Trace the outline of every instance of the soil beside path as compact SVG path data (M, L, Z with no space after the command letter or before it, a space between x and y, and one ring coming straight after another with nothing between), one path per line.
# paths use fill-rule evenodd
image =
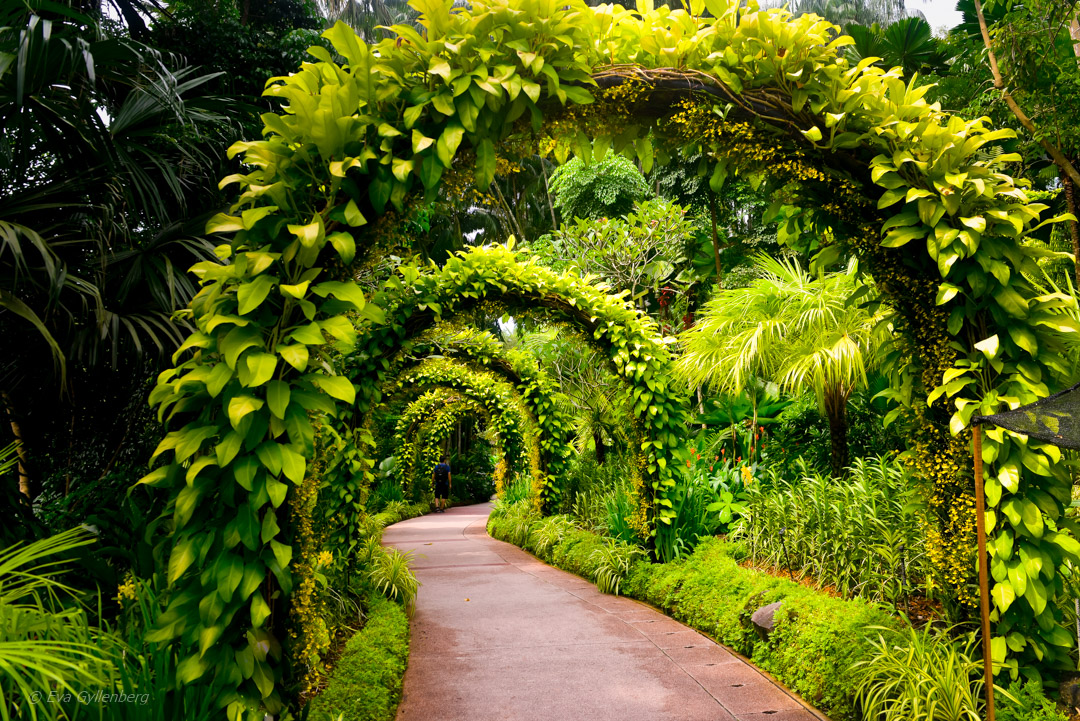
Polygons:
M397 721L817 721L822 718L753 667L704 636L638 601L599 593L593 584L543 563L518 548L489 538L485 529L490 503L411 519L385 529L383 541L402 550L414 550L413 568L421 584L411 625L412 644Z

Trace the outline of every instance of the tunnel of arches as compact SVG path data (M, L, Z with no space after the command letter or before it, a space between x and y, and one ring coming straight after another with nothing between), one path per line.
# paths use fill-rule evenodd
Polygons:
M705 12L492 2L454 11L450 3L426 2L422 33L402 26L373 49L342 24L325 33L345 63L316 47L313 61L266 91L284 102L284 112L265 114L267 138L233 146L247 167L224 181L241 186L235 209L212 220L208 231L233 234L218 250L226 262L195 266L203 288L191 304L192 332L151 395L171 429L154 455L163 460L143 481L168 489L172 516L168 581L174 590L155 637L180 645L180 683L195 683L211 674L231 680L221 699L236 717L250 709L279 709L284 665L262 653L245 676L237 662L268 638L284 637L284 612L270 613L265 593L288 600L293 584L287 514L311 475L329 488L329 510L350 522L373 463L363 418L382 399L380 387L401 347L444 318L485 301L549 312L582 328L602 349L625 388L640 453L636 465L640 528L647 532L673 518L667 502L685 423L685 399L670 381L671 356L655 328L628 304L573 276L559 276L501 247L473 249L436 268L403 263L378 292L367 295L352 278L401 243L399 220L410 204L438 186L489 185L499 159L541 151L562 159L611 149L638 158L645 169L679 152L700 158L700 172L718 189L733 172L771 186L785 200L775 209L784 239L826 264L846 253L856 256L891 308L897 336L890 396L910 423L913 466L926 485L938 563L949 583L963 586L972 574L971 478L963 436L972 416L1039 399L1064 384L1064 374L1054 355L1062 332L1076 332L1075 301L1037 290L1025 273L1035 261L1021 242L1046 217L1004 168L1015 157L980 152L1010 133L946 114L924 100L925 89L865 62L852 64L838 51L845 41L823 20L708 0ZM1041 502L1048 517L1061 518L1071 482L1048 449L1024 438L993 436L983 453L1000 492L992 504ZM1020 628L1039 644L1017 653L1061 653L1044 635L1060 621L1057 606L1023 598L996 607L1001 629ZM1066 560L1080 562L1075 546L1028 535L1022 522L998 513L992 534L1015 537ZM239 546L232 532L238 517L280 517L279 530ZM243 591L222 599L217 577L235 566L271 584L244 582ZM519 50L555 28L566 37L534 54ZM1061 580L1049 563L1042 581L1060 592ZM460 94L453 83L474 77Z
M533 480L533 491L538 507L549 508L556 502L564 482L567 463L573 450L569 434L571 423L561 410L557 387L538 365L533 355L514 349L507 349L488 332L462 325L443 324L435 325L403 345L393 356L378 388L379 403L369 414L378 415L387 402L408 389L409 382L403 381L414 368L432 358L445 358L466 366L473 371L494 375L509 384L536 427L534 438L538 451L538 461L530 470ZM501 478L497 484L501 493Z
M404 407L395 425L391 448L398 460L396 479L410 496L425 495L431 490L425 484L431 456L436 453L437 446L460 422L468 420L468 410L478 408L483 410L486 428L493 440L497 467L501 461L506 472L540 476L541 471L537 427L535 420L512 386L491 373L473 370L462 364L445 359L426 359L400 376L387 391L387 413L394 418L394 407Z

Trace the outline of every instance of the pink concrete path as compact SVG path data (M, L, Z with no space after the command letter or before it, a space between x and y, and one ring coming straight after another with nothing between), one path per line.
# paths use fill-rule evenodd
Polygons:
M750 665L706 637L638 601L599 593L593 584L545 564L516 547L491 539L484 530L490 503L412 519L385 529L384 542L403 550L415 550L413 569L422 584L411 624L412 644L398 721L761 721L816 721L823 718Z

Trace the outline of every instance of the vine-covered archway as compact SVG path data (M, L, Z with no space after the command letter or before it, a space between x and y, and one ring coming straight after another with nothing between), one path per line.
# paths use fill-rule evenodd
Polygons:
M444 359L431 359L423 362L398 378L389 391L390 395L424 394L409 404L395 434L395 443L404 451L401 457L401 467L403 480L410 486L416 479L417 450L411 447L412 437L421 422L445 404L445 395L429 397L424 393L429 389L444 389L471 401L486 410L491 430L501 440L498 455L502 458L508 457L508 465L513 468L538 474L540 453L534 421L509 384L498 380L490 373L474 371L458 363Z
M416 469L432 468L441 452L441 444L461 421L471 418L486 425L490 420L490 414L483 405L445 389L437 388L428 391L411 403L396 424L393 445L398 462L398 479L407 497L419 495L428 496L432 490L429 483L418 484ZM504 441L496 435L495 453L501 461L505 458Z
M359 380L357 407L363 412L381 399L377 379L382 377L401 344L444 319L485 301L524 311L539 309L582 329L609 360L613 373L624 381L625 402L638 444L634 482L638 509L633 522L643 537L648 537L655 522L669 523L674 514L666 494L677 483L670 455L679 448L687 416L679 385L671 382L672 358L654 323L621 297L610 295L572 273L558 274L503 246L472 249L451 257L442 268L403 268L372 298L387 315L384 323L358 323L359 340L350 361L352 376ZM548 476L537 479L539 496L546 501L553 500L559 491ZM568 430L564 420L553 416L550 422L563 432ZM536 416L541 423L549 421L547 412Z
M537 500L542 507L552 508L564 483L567 463L572 450L569 434L571 423L559 408L556 387L530 354L514 349L506 349L490 333L467 327L453 327L438 325L403 344L391 362L379 389L379 396L384 397L386 384L393 385L399 377L430 356L452 358L476 370L483 370L499 376L512 385L538 427L537 439L539 456L536 468L532 470ZM353 356L345 361L349 370Z
M948 583L962 589L973 568L970 477L961 433L972 417L1035 400L1064 385L1066 370L1057 359L1063 333L1077 332L1074 299L1033 286L1035 250L1020 242L1041 221L1041 207L1002 169L1010 155L979 155L980 148L1011 134L945 114L922 98L926 89L864 61L853 65L837 50L848 41L823 20L721 0L692 0L689 11L494 0L454 10L449 0L418 0L424 30L401 26L373 49L341 23L325 33L346 63L339 66L325 48L312 48L316 61L268 88L285 108L265 115L266 138L233 146L248 168L223 182L241 186L235 209L212 220L209 231L234 234L217 252L226 263L195 266L202 286L189 317L196 330L176 355L177 367L162 374L151 400L173 427L154 455L163 462L143 480L171 493L170 604L152 638L180 642L179 684L224 680L223 700L234 719L251 709L277 710L279 667L263 646L281 633L279 615L271 616L268 594L290 592L292 548L283 507L310 470L314 446L310 412L333 415L356 402L357 386L316 363L357 347L357 331L345 313L367 316L360 345L374 359L384 358L422 326L469 299L507 294L549 304L589 325L631 386L644 439L646 489L662 502L682 404L667 384L664 346L631 310L576 279L550 278L505 250L475 251L432 271L406 266L374 305L350 279L349 266L372 258L389 226L372 221L442 183L491 182L499 155L541 150L587 157L608 147L638 157L645 169L678 150L698 150L713 188L732 173L773 178L789 198L781 235L813 249L800 230L828 227L837 248L858 254L893 308L899 335L892 396L911 420L913 458L937 520L931 546ZM991 512L997 657L1016 654L1064 661L1071 639L1058 633L1060 613L1050 599L1061 591L1060 562L1080 562L1075 523L1062 515L1070 484L1054 449L1002 431L990 435L983 454L991 470L986 486ZM267 516L282 516L281 529L253 536L233 530ZM358 376L362 404L371 404L375 385ZM1049 561L1015 566L1018 556Z

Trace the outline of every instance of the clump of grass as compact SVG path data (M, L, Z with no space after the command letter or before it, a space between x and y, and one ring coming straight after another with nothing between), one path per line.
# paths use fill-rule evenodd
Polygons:
M965 639L953 640L947 631L939 631L928 625L920 631L908 626L900 630L877 627L878 636L870 641L870 654L853 665L853 670L859 677L857 697L865 718L880 721L980 721L983 717L983 666L976 656L977 638L971 634Z
M593 578L601 592L619 595L622 582L626 577L635 561L645 556L645 552L641 547L609 538L603 546L594 550L590 556L590 562L594 564Z

